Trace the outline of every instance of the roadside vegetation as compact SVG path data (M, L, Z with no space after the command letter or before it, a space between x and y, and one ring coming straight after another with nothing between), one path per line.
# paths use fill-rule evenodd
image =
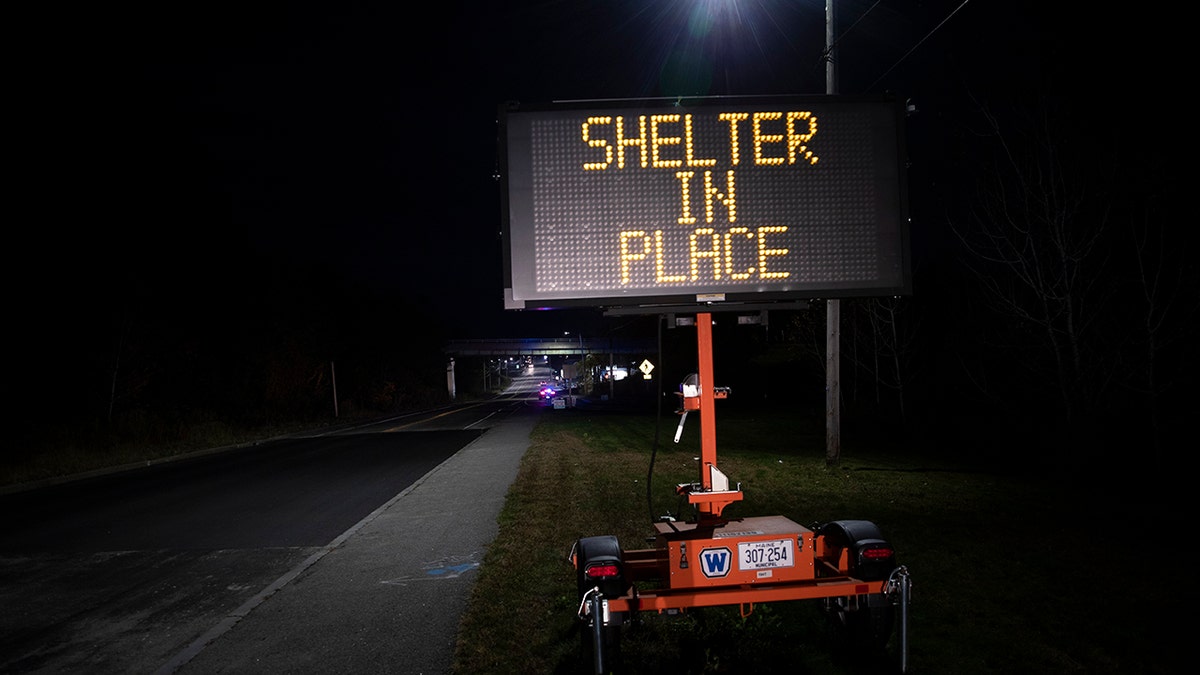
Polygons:
M198 413L174 420L136 414L117 429L101 426L92 429L85 427L56 427L49 425L16 440L3 454L0 463L0 491L21 489L75 479L92 473L166 461L194 453L202 453L242 445L258 443L271 438L346 425L405 412L403 408L394 408L388 412L345 405L337 416L317 414L267 422L229 422ZM409 406L412 410L435 407L434 396Z
M39 436L23 438L6 456L6 462L0 464L0 490L50 483L74 478L94 472L162 461L193 453L257 442L263 439L328 426L328 422L298 422L248 427L241 427L213 420L185 425L154 424L152 430L144 425L138 433L125 436L86 433L75 430L50 430Z
M1184 613L1198 594L1180 566L1178 583L1168 583L1171 533L1181 521L1165 496L1039 472L996 471L846 436L840 465L826 466L822 418L717 407L718 462L731 481L740 482L746 499L725 509L728 517L783 515L803 525L846 517L873 520L891 541L913 578L908 666L911 673L1172 673L1182 652ZM691 418L679 445L672 443L677 418L584 408L544 413L499 519L499 534L487 552L460 629L454 673L589 673L583 660L574 573L567 556L577 537L615 534L625 550L650 547L651 516L689 517L674 495L674 484L697 481L698 424ZM885 673L887 668L835 659L817 601L756 605L746 617L738 607L704 608L673 617L644 613L622 633L622 663L626 673ZM888 669L899 664L898 639L892 637ZM653 477L649 473L657 423Z

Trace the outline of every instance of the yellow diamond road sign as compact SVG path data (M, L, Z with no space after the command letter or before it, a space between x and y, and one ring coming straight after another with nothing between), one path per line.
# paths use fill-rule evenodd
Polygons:
M647 360L643 360L639 367L639 369L643 374L644 379L651 379L651 372L654 368L653 364Z

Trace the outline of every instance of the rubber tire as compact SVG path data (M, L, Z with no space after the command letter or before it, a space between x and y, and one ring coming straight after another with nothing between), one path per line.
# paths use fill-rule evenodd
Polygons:
M837 606L826 610L833 652L837 661L863 663L887 663L886 648L894 629L894 607L890 604L872 607L863 607L853 610L847 610Z

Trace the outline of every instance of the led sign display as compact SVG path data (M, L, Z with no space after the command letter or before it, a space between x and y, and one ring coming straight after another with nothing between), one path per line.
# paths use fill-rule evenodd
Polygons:
M578 306L665 305L901 294L909 293L908 244L900 107L894 100L831 97L675 100L502 107L500 113L506 297L507 309L530 309Z

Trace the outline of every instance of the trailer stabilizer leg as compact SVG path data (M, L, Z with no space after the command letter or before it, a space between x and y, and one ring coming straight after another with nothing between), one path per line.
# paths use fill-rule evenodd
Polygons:
M591 637L591 650L594 675L604 675L607 667L605 661L606 637L604 633L608 618L607 602L599 588L595 587L583 594L577 616L590 627Z
M606 673L604 659L604 598L598 590L591 594L590 604L592 619L593 659L595 675L602 675Z
M899 639L900 643L900 673L907 673L908 657L908 613L912 581L906 566L900 566L892 572L885 587L884 592L895 600L897 594L900 611Z

